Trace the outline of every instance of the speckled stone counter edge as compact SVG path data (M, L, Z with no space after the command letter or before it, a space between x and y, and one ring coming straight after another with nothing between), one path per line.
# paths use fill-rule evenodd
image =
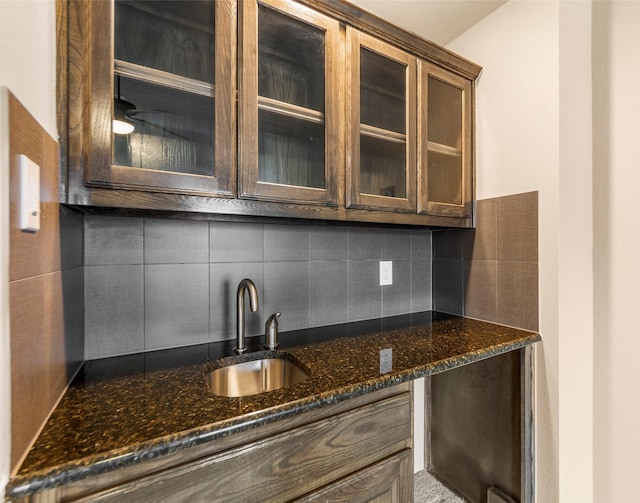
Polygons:
M23 475L18 475L10 480L6 489L6 497L11 498L24 497L32 493L66 484L94 475L117 469L204 443L235 433L270 423L321 407L339 402L408 381L438 373L522 348L541 340L540 335L522 330L524 337L509 342L493 345L433 363L429 363L399 372L384 375L326 393L310 396L263 410L178 433L161 437L148 442L140 443L132 451L131 447L112 450L106 453Z

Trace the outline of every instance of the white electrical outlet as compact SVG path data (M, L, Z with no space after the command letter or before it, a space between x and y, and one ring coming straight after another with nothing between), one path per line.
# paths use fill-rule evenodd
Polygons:
M380 261L380 286L391 285L393 284L392 267L392 261Z

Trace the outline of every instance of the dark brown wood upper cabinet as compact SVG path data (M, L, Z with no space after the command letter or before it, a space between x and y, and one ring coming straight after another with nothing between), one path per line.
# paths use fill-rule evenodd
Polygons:
M340 37L338 22L307 7L286 0L250 1L242 2L242 20L239 122L239 197L244 198L312 204L337 205L339 196L339 170L341 163L341 140L339 51Z
M421 62L420 97L422 115L420 123L420 140L422 144L421 167L418 174L419 212L434 215L460 217L471 217L473 168L472 163L472 126L471 81L431 64Z
M415 212L416 206L416 57L357 30L347 28L348 45L347 64L348 96L347 175L347 206L351 208L368 208L397 211Z
M473 145L474 82L481 70L478 66L342 0L58 0L58 123L61 137L65 202L74 206L208 214L210 219L261 216L415 225L466 227L473 226L474 174Z
M79 95L70 95L72 111L80 115L77 127L69 127L70 169L81 167L85 185L91 186L229 197L235 196L236 177L235 160L235 47L236 27L235 4L233 0L204 1L150 1L116 0L112 2L72 3L83 12L91 33L91 56L80 60L87 66L71 67L71 71L90 77Z

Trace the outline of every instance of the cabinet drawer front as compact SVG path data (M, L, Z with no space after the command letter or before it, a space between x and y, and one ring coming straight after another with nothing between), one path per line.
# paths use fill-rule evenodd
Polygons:
M413 499L413 456L411 450L406 450L394 456L362 470L312 494L302 498L294 503L323 503L328 501L335 503L410 503Z
M190 502L203 501L255 502L282 501L301 496L380 460L411 445L411 416L410 393L404 393L381 401L301 427L207 458L74 501L116 502L125 499L129 502L144 501Z

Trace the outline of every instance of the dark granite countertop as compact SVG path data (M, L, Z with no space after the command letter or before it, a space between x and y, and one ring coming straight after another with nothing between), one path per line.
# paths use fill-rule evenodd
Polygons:
M205 384L204 373L218 358L231 355L235 340L86 362L57 407L16 475L7 484L7 497L14 498L169 453L316 408L410 380L433 374L524 347L542 339L536 333L470 319L428 312L416 314L280 334L281 346L311 371L309 379L288 388L241 398L227 398L213 395ZM393 348L393 370L380 375L379 351L386 348ZM251 338L254 349L263 339Z

